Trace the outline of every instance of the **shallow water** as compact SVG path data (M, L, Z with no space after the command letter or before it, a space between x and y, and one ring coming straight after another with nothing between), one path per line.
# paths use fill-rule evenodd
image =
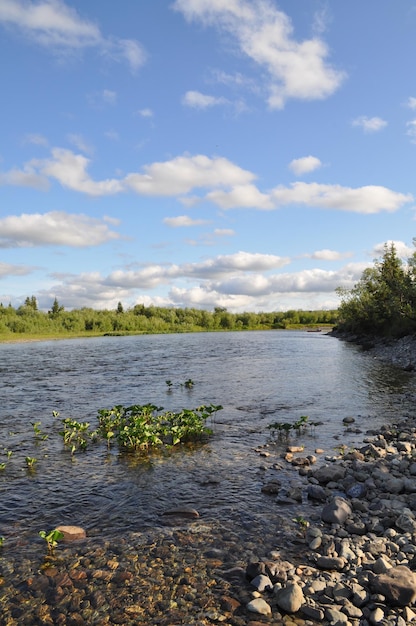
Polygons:
M272 543L281 523L275 501L261 492L262 483L276 473L281 480L293 481L293 474L262 469L258 449L269 441L268 423L275 422L294 422L302 415L324 424L302 438L306 455L319 447L331 455L340 441L353 446L363 435L343 433L342 419L347 416L355 417L355 425L363 431L413 415L413 400L416 393L415 375L382 364L355 347L320 333L267 331L263 332L213 333L102 338L0 345L1 355L0 462L7 464L0 474L0 535L6 537L0 562L7 572L8 559L16 565L24 554L25 569L38 567L41 547L37 531L71 523L85 528L90 538L106 540L142 536L141 542L161 540L167 532L165 511L177 507L192 507L200 513L199 523L207 525L218 543L230 531L244 545L261 533L263 543ZM150 403L174 410L213 403L224 406L210 425L215 433L207 444L175 449L171 454L153 455L145 462L132 455L122 455L99 446L71 458L59 435L64 417L95 423L98 410L119 404L126 405ZM32 422L38 422L47 439L35 441ZM36 469L28 472L25 461L26 456L37 458ZM188 391L182 383L191 377L195 386ZM165 380L173 381L173 390L169 392ZM52 411L59 411L60 418L53 417Z

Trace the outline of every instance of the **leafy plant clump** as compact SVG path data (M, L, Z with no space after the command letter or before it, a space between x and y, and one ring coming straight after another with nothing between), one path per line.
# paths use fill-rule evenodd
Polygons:
M39 531L39 536L45 540L47 547L48 554L52 554L57 546L59 541L63 539L64 536L62 532L57 529L53 529L49 531Z
M203 405L193 409L183 409L178 412L166 411L161 407L148 403L144 405L133 405L128 407L117 405L110 409L101 409L98 413L98 427L91 432L89 422L81 422L68 418L63 420L64 428L60 433L63 439L64 445L70 449L72 455L78 450L85 450L91 442L106 441L108 449L114 443L123 451L146 451L152 448L174 446L180 443L197 440L205 436L212 434L212 430L206 426L206 420L213 414L223 408L219 405Z
M321 424L321 422L309 421L309 417L303 414L297 421L293 423L285 422L274 422L267 426L268 429L272 431L272 435L279 439L288 439L291 431L295 431L299 435L305 434L308 428L313 429L317 426Z

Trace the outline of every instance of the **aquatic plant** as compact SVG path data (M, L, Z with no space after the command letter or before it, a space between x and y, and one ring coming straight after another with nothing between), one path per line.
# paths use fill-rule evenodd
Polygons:
M40 530L38 535L46 541L48 554L52 554L57 546L59 541L63 539L64 536L62 532L57 529L53 529L49 531Z
M27 456L25 459L26 465L28 469L34 469L35 466L37 462L37 460L36 458Z
M293 423L285 422L275 422L268 425L267 429L272 431L272 434L279 439L283 438L288 439L290 431L295 431L299 435L305 434L308 428L314 429L316 426L321 424L321 422L309 422L309 417L305 415L301 415L297 421Z
M42 422L38 421L36 422L32 422L32 425L35 437L38 440L46 440L48 437L48 435L43 433L40 427L41 423Z
M96 432L89 432L90 422L78 422L77 420L70 418L66 418L62 420L65 429L59 432L63 439L64 445L70 448L72 456L76 450L85 450L87 447L89 442L94 440L96 437Z

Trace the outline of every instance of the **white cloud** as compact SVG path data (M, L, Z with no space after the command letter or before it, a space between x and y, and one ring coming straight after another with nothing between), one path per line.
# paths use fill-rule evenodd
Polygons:
M416 97L409 97L407 102L407 106L412 109L416 109Z
M153 112L150 108L145 108L140 110L136 113L140 116L144 118L149 118L153 117L154 113Z
M33 133L25 136L24 140L26 144L27 143L47 147L48 145L48 140L42 135L37 133Z
M401 241L397 240L388 240L387 242L379 243L374 246L371 254L373 258L378 258L383 256L385 249L385 245L389 246L392 244L394 245L397 255L402 259L408 260L413 254L415 252L415 248L409 246L405 243Z
M28 187L40 190L46 190L49 186L49 181L45 176L37 172L35 166L35 162L31 161L25 165L23 169L21 170L14 168L6 172L0 172L0 186L7 185L13 186Z
M73 190L85 193L92 196L98 196L109 195L121 192L123 188L119 180L112 179L96 182L89 177L86 171L90 160L84 156L79 154L77 155L69 150L57 148L52 150L52 159L46 160L40 163L41 167L41 172L48 177L55 178L63 186Z
M254 174L235 165L227 159L218 157L212 158L202 155L194 156L181 156L166 162L153 163L144 167L144 174L137 174L133 173L126 176L124 180L125 185L137 193L145 195L175 195L186 194L196 188L221 187L248 183L255 178Z
M197 91L188 91L184 96L182 100L183 104L189 107L199 109L205 109L210 108L214 106L223 105L228 103L227 99L220 97L216 97L208 95L203 94Z
M352 252L341 253L333 250L327 249L323 249L313 252L310 256L309 254L310 258L317 260L332 261L336 261L344 259L352 256Z
M55 179L64 187L92 196L104 196L129 191L146 196L184 196L198 189L207 190L205 196L181 198L189 206L203 200L208 200L223 209L250 208L261 210L271 210L292 205L303 205L325 209L340 210L366 214L378 213L382 211L395 211L413 200L413 195L400 193L382 186L372 185L355 188L324 184L296 182L289 187L281 185L265 193L252 183L256 176L252 172L245 170L223 157L210 158L204 155L180 156L164 162L156 162L142 167L143 173L129 173L123 178L112 178L99 181L92 180L87 170L91 161L86 156L61 148L54 148L50 159L30 161L23 169L0 173L0 184L23 185L44 188L47 184L47 177Z
M94 151L93 147L89 144L81 134L72 133L67 136L69 143L70 143L83 152L87 154L92 154Z
M109 241L120 238L119 234L111 230L106 222L112 220L101 220L81 214L71 214L55 211L46 213L23 214L19 216L10 216L0 219L0 248L27 247L50 245L62 245L74 247L88 247L97 246Z
M136 71L145 61L146 55L142 47L137 41L103 36L97 24L81 17L76 10L69 6L62 0L40 0L36 2L29 0L0 0L0 24L15 28L22 33L29 39L60 54L87 48L95 48L102 54L117 60L127 61L132 71Z
M416 120L412 120L406 123L407 130L406 133L411 139L412 143L416 143Z
M185 215L169 218L168 217L163 219L163 222L167 225L173 228L182 227L187 227L205 225L209 223L207 220L199 219L193 219Z
M361 127L364 131L366 133L378 132L387 126L388 122L379 117L375 117L369 118L365 116L360 116L352 121L352 126Z
M255 185L249 184L242 184L238 185L234 185L231 191L221 189L212 191L207 194L206 198L223 209L242 208L254 208L262 210L270 210L275 208L273 201L269 194L262 193Z
M236 234L234 230L232 229L222 229L216 228L218 229L214 229L214 235L219 237L228 236L233 236Z
M271 108L283 108L288 99L293 98L305 100L322 99L332 95L338 88L345 77L344 73L333 68L326 61L329 53L326 44L318 37L300 42L296 41L293 36L293 28L289 17L268 0L232 0L226 3L221 0L175 0L173 8L182 13L188 21L198 21L204 24L218 28L234 38L241 52L265 71L267 77L263 86L268 92L268 103Z
M296 159L292 160L288 167L297 175L300 175L311 172L321 167L322 165L321 161L316 157L309 155L309 156Z
M22 266L14 265L2 262L0 262L0 279L9 277L10 276L24 276L29 274L33 272L34 268L27 266Z
M395 192L385 187L372 185L356 188L350 188L337 185L326 185L324 184L295 182L290 188L281 186L274 189L270 194L277 206L286 206L292 204L299 204L326 209L331 209L347 211L365 214L373 214L383 211L394 212L407 203L413 200L412 195Z

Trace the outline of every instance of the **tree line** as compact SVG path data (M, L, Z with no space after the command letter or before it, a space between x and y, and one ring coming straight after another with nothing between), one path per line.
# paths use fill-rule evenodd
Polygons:
M24 304L16 308L10 305L6 306L0 303L0 336L4 338L8 336L27 334L34 335L78 335L166 333L229 330L259 330L295 328L300 325L304 326L335 325L337 318L336 310L316 311L291 310L284 312L253 313L255 312L232 313L223 307L216 307L214 311L192 308L176 308L149 306L138 304L126 310L120 302L115 310L98 310L90 308L67 310L55 298L50 309L46 312L39 310L35 296L26 297Z
M391 243L384 246L384 252L381 258L375 261L374 266L366 269L363 273L359 281L351 290L341 289L337 290L342 302L338 310L339 318L336 330L342 333L349 333L361 335L397 338L411 334L416 333L416 251L406 260L401 259L398 255L395 245ZM412 242L416 246L416 238Z

